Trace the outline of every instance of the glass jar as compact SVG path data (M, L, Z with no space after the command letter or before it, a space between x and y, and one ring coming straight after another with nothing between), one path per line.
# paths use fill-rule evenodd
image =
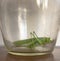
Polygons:
M8 51L8 53L16 55L30 56L39 55L50 54L53 50L56 42L59 26L59 17L58 10L59 12L58 7L58 5L56 1L57 0L2 0L1 5L1 22L0 20L1 26L1 30L3 38L4 43Z

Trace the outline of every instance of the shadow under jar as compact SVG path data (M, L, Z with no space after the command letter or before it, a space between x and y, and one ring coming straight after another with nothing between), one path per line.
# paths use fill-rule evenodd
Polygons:
M58 16L59 18L58 13L59 9L58 11L58 5L56 1L57 0L2 0L1 5L1 30L3 38L4 43L8 51L8 53L16 55L30 56L39 55L50 54L53 50L56 42L58 31L59 23Z

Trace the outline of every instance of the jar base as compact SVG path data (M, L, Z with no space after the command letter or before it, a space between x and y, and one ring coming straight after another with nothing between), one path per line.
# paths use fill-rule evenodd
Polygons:
M51 52L45 53L46 52L42 53L20 53L12 52L8 52L9 54L21 56L37 56L42 55L51 54Z

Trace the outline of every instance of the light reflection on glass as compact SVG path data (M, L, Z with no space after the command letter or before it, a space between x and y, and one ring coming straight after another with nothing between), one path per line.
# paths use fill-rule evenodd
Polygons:
M45 9L47 9L48 5L48 0L36 0L38 7L42 6L43 11Z
M27 30L26 17L26 9L23 9L19 8L18 11L18 23L19 31L20 35L19 33L20 39L25 39L27 36Z
M42 0L36 0L38 7L40 7L41 1Z
M48 8L48 0L42 0L43 8L42 6L43 10Z

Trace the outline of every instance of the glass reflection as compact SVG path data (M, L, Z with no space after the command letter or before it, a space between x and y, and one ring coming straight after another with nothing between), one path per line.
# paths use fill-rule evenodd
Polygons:
M20 39L24 39L27 38L27 26L26 23L27 25L26 18L26 14L27 10L24 8L25 9L19 8L18 9L18 25L19 31L20 35L19 33Z
M42 6L43 11L44 10L48 8L48 0L36 0L37 5L38 7Z

